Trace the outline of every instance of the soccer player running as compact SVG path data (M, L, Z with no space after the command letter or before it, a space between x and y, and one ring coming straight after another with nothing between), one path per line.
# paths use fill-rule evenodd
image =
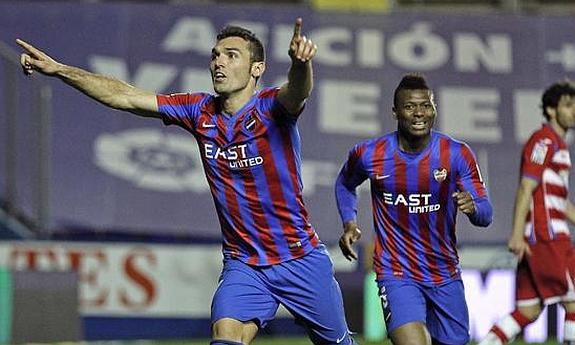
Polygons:
M288 52L292 62L288 72L288 82L279 87L256 89L257 82L265 70L264 48L260 40L250 31L240 27L226 27L219 33L211 54L210 70L215 94L197 93L158 95L136 88L122 81L59 63L40 50L21 40L16 41L26 51L21 56L21 64L26 75L36 71L59 79L107 106L146 117L162 119L164 124L180 126L192 134L198 142L205 172L215 204L222 231L224 264L218 287L212 300L212 345L229 345L250 344L259 330L274 318L279 304L284 305L306 328L313 344L355 344L348 331L340 288L333 275L333 266L326 250L309 221L302 194L300 143L296 122L313 87L312 60L318 50L314 43L301 34L302 20L297 18Z
M455 224L457 211L463 212L474 225L485 227L492 222L492 208L473 153L467 145L446 135L432 130L436 114L433 92L422 75L408 73L395 89L393 111L398 130L360 143L350 150L348 158L340 172L335 187L338 209L344 225L344 231L339 242L342 253L350 260L358 258L352 246L361 236L356 220L357 206L356 188L366 180L370 180L375 232L374 268L387 329L393 344L466 344L469 340L469 320L456 246Z
M534 132L524 146L521 159L520 179L515 199L512 234L508 242L508 248L518 259L516 278L516 309L498 321L480 344L485 345L504 344L512 340L529 324L537 319L545 305L561 302L565 310L564 344L575 344L575 253L571 240L567 221L575 224L575 208L568 198L568 181L571 162L565 137L569 129L575 127L575 85L567 81L555 83L545 90L542 96L542 111L546 121L541 128Z

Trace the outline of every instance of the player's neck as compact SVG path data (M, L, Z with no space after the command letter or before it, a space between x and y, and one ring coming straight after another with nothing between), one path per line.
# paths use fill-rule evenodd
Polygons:
M220 94L220 104L221 108L226 115L232 116L244 106L252 97L256 88L250 87L245 88L237 91L226 95Z
M431 135L420 137L407 137L398 132L398 145L401 151L409 153L418 153L424 150L428 145L431 139Z
M551 128L562 138L564 139L566 136L567 131L568 129L562 127L557 121L551 120L548 123Z

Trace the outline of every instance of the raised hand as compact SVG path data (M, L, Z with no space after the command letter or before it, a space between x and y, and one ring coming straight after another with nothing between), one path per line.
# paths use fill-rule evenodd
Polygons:
M62 65L40 50L36 48L30 44L20 39L16 39L16 43L23 48L25 52L21 54L20 61L23 71L27 75L31 75L34 71L38 71L43 74L50 75L54 75L61 69Z
M302 23L303 23L302 18L297 18L294 27L294 32L290 44L289 51L289 55L294 62L297 61L303 63L313 60L312 59L315 55L317 51L317 46L309 39L301 35Z

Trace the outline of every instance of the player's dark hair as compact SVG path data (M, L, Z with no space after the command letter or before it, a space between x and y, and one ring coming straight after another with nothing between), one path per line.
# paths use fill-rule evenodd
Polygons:
M398 96L400 91L405 90L431 90L427 83L426 79L422 74L416 73L411 73L404 76L395 90L394 95L394 107L397 107L398 101Z
M572 82L568 80L563 81L554 83L545 90L542 96L542 109L543 115L548 121L550 117L547 111L547 107L553 108L557 108L560 100L563 96L568 96L575 97L575 86Z
M247 29L241 27L235 26L226 26L221 30L217 36L217 41L230 37L240 37L249 42L250 56L250 62L263 62L265 58L264 48L262 43L256 36L253 32Z

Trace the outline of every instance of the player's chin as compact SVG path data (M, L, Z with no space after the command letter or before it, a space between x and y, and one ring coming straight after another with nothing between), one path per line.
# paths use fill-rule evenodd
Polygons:
M411 129L410 131L410 135L414 138L421 138L429 136L431 133L431 128L424 128L422 129Z

